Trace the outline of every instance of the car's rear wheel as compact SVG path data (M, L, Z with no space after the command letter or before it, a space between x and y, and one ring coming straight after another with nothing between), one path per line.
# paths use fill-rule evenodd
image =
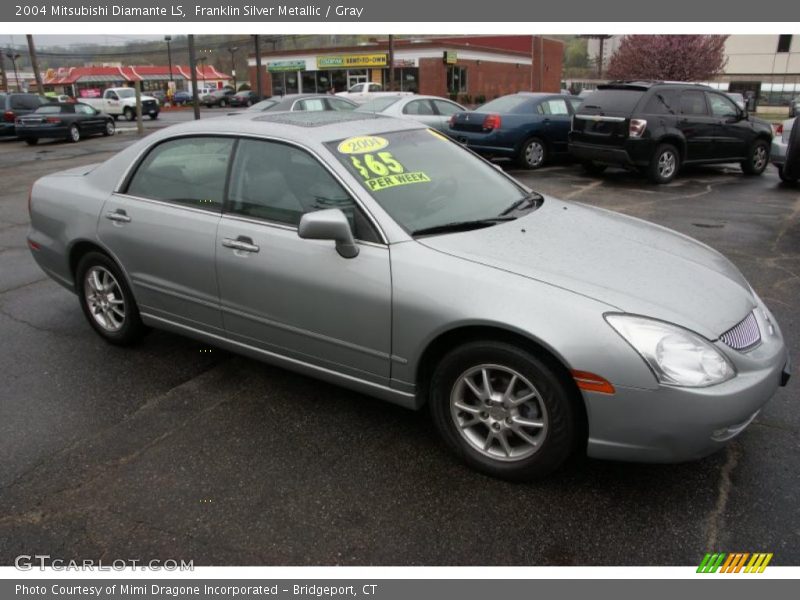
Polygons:
M81 137L81 133L79 127L74 124L69 127L68 134L68 140L71 142L76 143L80 141Z
M103 135L107 136L111 136L115 134L115 124L113 120L108 120L106 123L103 133Z
M582 162L582 167L588 174L593 175L601 175L607 169L607 165L602 164L591 160L587 160Z
M108 342L118 345L129 345L139 340L145 332L145 327L142 322L133 296L117 265L107 256L99 252L89 252L81 258L76 270L76 286L82 309L87 319L96 332Z
M470 342L453 350L440 361L431 378L430 409L435 425L449 447L470 466L492 476L514 480L528 480L545 476L560 466L572 452L576 432L574 407L568 387L547 363L532 353L510 344L491 341Z
M38 138L24 138L25 143L32 146L38 144Z
M532 138L523 143L517 159L519 166L525 169L537 169L544 165L547 159L547 151L545 142L538 138Z
M750 150L748 159L741 162L741 167L743 172L748 175L761 175L766 168L769 161L769 144L764 140L756 140Z
M676 147L670 144L660 144L656 149L647 171L648 176L652 182L659 184L665 184L670 182L674 179L678 172L680 164L680 156Z

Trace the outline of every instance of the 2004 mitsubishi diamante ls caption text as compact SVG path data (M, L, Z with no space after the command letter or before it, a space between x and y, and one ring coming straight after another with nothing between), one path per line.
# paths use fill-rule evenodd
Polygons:
M283 113L197 121L157 131L104 163L43 177L31 188L29 245L37 262L52 278L76 293L90 325L110 343L136 342L148 326L167 329L412 408L427 405L446 443L472 467L496 476L523 480L549 473L577 450L599 458L645 461L680 461L708 455L743 430L789 375L789 357L774 317L733 264L714 250L681 234L620 214L538 195L441 134L409 122L367 113Z

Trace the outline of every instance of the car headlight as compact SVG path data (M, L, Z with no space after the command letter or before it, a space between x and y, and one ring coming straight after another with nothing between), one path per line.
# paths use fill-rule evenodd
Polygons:
M651 368L659 382L666 385L688 387L704 387L724 382L734 377L736 373L735 369L728 359L712 344L701 336L680 327L648 318L622 314L606 314L605 319L642 357Z

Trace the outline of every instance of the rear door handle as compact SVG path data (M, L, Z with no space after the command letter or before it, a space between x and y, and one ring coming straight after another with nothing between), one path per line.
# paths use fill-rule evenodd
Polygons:
M117 209L116 211L108 211L105 215L106 218L112 221L120 223L127 223L131 222L131 218L127 215L125 210L121 209Z
M240 236L236 239L226 238L223 239L222 244L224 247L247 252L258 253L260 249L260 246L254 244L251 238L242 236Z

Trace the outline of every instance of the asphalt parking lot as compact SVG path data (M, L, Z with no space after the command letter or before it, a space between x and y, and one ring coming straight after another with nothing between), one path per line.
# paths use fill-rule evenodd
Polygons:
M800 511L798 375L768 404L751 427L724 451L698 462L676 465L644 465L577 460L543 483L509 484L469 471L447 453L424 412L414 413L170 334L155 331L135 350L107 346L86 324L74 296L44 276L26 250L27 192L34 179L53 171L103 160L135 139L132 131L114 137L28 147L18 141L0 141L0 341L3 370L0 408L0 564L10 565L19 554L45 554L64 559L185 559L199 565L370 564L395 565L697 565L706 550L774 552L773 565L800 564ZM571 164L558 164L533 173L512 171L515 176L542 192L635 215L698 238L728 255L741 269L778 318L793 356L800 356L800 189L782 186L772 166L763 177L747 178L735 166L691 170L668 186L654 187L638 175L615 170L596 180Z

